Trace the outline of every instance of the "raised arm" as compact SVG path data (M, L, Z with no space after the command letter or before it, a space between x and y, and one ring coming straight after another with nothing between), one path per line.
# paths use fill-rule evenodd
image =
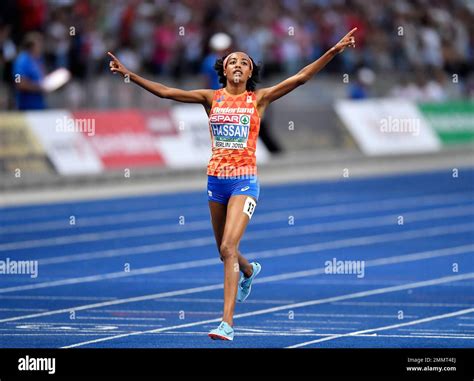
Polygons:
M282 97L305 83L328 64L335 56L343 51L347 46L355 47L355 39L352 35L358 28L354 28L347 34L334 46L318 59L302 69L296 74L286 79L274 86L258 90L257 97L259 99L259 103L266 105Z
M133 82L155 95L161 98L170 99L181 102L188 103L199 103L209 108L212 103L212 99L214 90L208 89L190 90L190 91L169 87L157 82L150 81L128 70L112 53L108 52L108 54L111 58L110 64L109 64L111 72L116 73L120 73L122 76L127 77Z

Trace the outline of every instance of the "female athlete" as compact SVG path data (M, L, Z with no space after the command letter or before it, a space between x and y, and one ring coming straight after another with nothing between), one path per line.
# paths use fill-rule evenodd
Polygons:
M236 300L242 302L246 300L250 293L253 280L261 270L261 265L255 262L249 263L239 251L239 244L249 221L254 213L259 196L259 187L256 164L256 147L259 131L260 121L268 105L307 82L339 53L347 47L355 47L354 28L335 45L317 60L303 68L298 73L271 87L255 89L260 68L245 52L234 52L217 60L215 66L223 86L220 90L202 89L189 91L168 87L162 84L145 79L130 71L111 53L110 70L121 75L159 97L187 103L198 103L203 105L209 118L209 126L212 144L212 156L207 167L208 183L208 200L215 238L220 257L224 264L224 305L222 321L216 329L209 331L211 339L234 340L233 318Z

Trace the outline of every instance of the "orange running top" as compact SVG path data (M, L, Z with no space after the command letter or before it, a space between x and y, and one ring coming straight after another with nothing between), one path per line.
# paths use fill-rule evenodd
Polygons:
M212 144L212 156L208 165L207 174L212 176L227 177L250 175L257 175L256 159L255 152L260 126L260 119L257 109L256 96L254 92L248 91L235 96L230 94L223 88L215 91L209 116L209 126Z

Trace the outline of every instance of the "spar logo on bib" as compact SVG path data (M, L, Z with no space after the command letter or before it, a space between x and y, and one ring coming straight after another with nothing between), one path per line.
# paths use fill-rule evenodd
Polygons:
M241 124L248 125L249 125L250 121L250 119L248 115L241 115L240 120Z
M239 149L246 148L250 130L250 117L245 114L213 114L210 118L210 127L213 138L213 148Z

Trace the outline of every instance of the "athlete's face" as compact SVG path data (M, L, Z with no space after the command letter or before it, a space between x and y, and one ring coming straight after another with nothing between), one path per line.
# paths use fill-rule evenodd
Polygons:
M224 75L229 79L227 80L232 81L235 83L246 82L250 78L252 74L251 67L251 63L249 57L243 53L237 52L231 54L226 63L226 67L224 69Z

